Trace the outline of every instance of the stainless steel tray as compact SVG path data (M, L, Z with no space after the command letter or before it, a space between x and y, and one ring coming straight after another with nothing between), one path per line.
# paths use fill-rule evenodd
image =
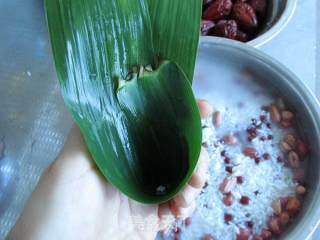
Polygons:
M0 53L2 57L0 64L0 150L1 157L1 140L5 144L4 158L0 160L0 173L5 173L0 175L5 177L0 178L0 239L4 239L7 233L18 217L25 203L36 184L44 169L55 159L61 148L72 122L70 117L63 104L60 94L52 61L44 13L43 0L12 0L0 2L1 15L0 20L1 29L0 36ZM263 46L261 50L276 58L287 66L319 96L320 92L319 73L316 69L316 64L320 61L319 35L316 34L317 8L320 9L320 1L312 0L299 0L296 12L288 26L276 37L270 42ZM313 238L320 239L320 232Z
M43 0L12 0L8 1L0 1L0 24L1 28L0 37L0 53L1 57L0 66L0 135L1 145L4 145L3 157L0 161L0 239L4 239L6 234L18 217L25 203L43 171L55 158L62 146L66 135L70 126L71 120L61 98L51 57L51 49L49 44L43 4Z

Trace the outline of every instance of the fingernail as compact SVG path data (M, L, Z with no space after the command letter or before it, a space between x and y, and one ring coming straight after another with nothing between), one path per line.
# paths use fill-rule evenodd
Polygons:
M198 100L198 105L200 112L201 118L206 118L208 117L212 114L214 109L213 108L209 103L208 101L204 100Z
M194 211L196 207L196 203L197 202L193 201L188 208L182 208L180 209L180 213L179 218L181 219L185 219L190 216L191 216Z
M200 192L200 189L194 188L188 184L187 184L183 190L175 197L174 196L174 200L177 206L180 207L185 208L189 207L189 205L193 202L196 197Z
M203 176L198 173L194 173L191 177L189 182L189 186L190 185L195 188L202 188L204 184L205 180Z

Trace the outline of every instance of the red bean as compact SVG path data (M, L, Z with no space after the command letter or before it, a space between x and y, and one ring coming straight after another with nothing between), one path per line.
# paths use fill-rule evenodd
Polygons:
M187 217L189 218L186 218L184 222L186 226L190 226L192 222L192 221L191 217Z
M233 198L232 194L228 193L230 194L225 194L223 198L223 203L227 206L231 206L233 203Z
M244 181L244 180L243 176L238 176L236 177L237 181L238 184L242 184Z
M272 238L272 233L267 229L262 229L260 236L264 239L262 240L268 240Z
M240 203L243 205L248 205L250 201L250 198L246 196L242 196L240 200Z
M205 234L202 238L202 240L214 240L213 236L210 234Z
M248 240L250 236L250 230L246 229L240 229L240 231L237 236L236 240Z
M225 214L224 217L224 221L227 223L233 220L233 216L230 214Z
M299 138L297 141L296 149L300 157L306 157L307 153L308 155L309 150L308 146L305 144L306 143L301 140Z

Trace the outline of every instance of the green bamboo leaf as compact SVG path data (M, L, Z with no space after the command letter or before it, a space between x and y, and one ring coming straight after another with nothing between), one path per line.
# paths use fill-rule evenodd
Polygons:
M201 125L197 107L192 91L191 87L185 75L176 64L169 62L164 62L155 72L145 72L141 75L134 78L120 89L118 95L119 104L125 116L128 132L128 142L134 143L135 149L135 156L130 157L132 177L137 179L148 193L144 196L150 202L159 201L160 198L164 201L173 196L177 191L183 187L191 175L195 162L199 155L199 148L193 146L198 146L201 141Z
M199 38L202 7L202 0L186 0L182 1L170 0L148 0L153 32L153 40L155 51L162 59L169 59L177 63L185 72L190 82L192 83Z
M58 77L65 102L72 115L82 132L91 154L104 176L116 187L131 198L144 203L157 203L166 201L176 194L186 183L195 166L200 152L201 134L200 117L188 78L184 73L190 70L171 61L166 61L158 65L153 46L153 38L148 6L146 0L46 0L46 9L53 53ZM184 1L175 0L178 4Z

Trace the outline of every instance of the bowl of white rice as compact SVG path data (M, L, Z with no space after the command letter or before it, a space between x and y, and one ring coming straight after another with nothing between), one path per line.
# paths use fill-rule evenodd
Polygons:
M190 240L194 239L213 240L252 240L277 239L296 240L310 239L320 220L320 150L320 105L312 93L299 79L280 63L248 45L216 37L215 40L202 41L199 48L193 87L196 97L208 101L214 108L213 113L202 120L203 132L203 146L207 148L210 160L207 182L196 202L196 208L191 218L178 220L175 227L167 233L159 234L158 239Z

